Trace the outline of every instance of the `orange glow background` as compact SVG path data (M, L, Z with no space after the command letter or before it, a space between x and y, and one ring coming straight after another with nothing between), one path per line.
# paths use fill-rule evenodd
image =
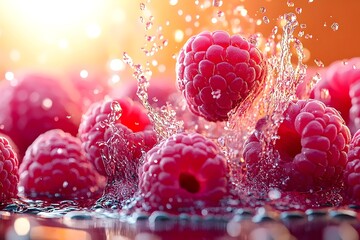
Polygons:
M243 5L248 11L248 15L255 19L262 19L265 15L271 22L267 24L261 23L255 30L261 32L266 38L277 23L278 16L288 12L294 12L296 8L302 8L302 13L297 15L299 22L306 25L305 33L312 35L311 39L300 38L307 50L307 65L315 65L314 59L319 59L326 65L335 60L360 56L360 34L358 30L360 22L358 11L360 7L360 1L356 0L312 0L293 0L294 7L289 7L286 0L223 0L222 7L213 7L203 8L199 7L213 2L209 0L178 0L153 0L149 3L144 2L146 6L142 11L139 4L143 1L100 0L1 0L0 7L0 78L4 78L7 71L15 72L25 70L37 70L63 74L68 71L85 69L98 72L105 75L116 72L122 79L131 79L131 71L125 66L111 66L111 59L122 59L123 52L127 52L135 61L144 64L147 60L153 69L154 75L163 75L171 78L175 77L175 61L174 56L189 37L205 29L212 30L220 28L229 30L229 26L225 26L220 23L212 23L211 19L220 11L224 11L227 17L228 11L239 5ZM154 42L160 44L167 39L166 47L151 57L146 57L141 47L147 48ZM145 24L140 22L140 16L144 16L144 23L153 16L153 27L149 30L145 30ZM181 30L184 36L175 40L176 30ZM145 39L145 35L157 37L153 42L149 42ZM334 23L339 23L339 28L336 32L330 27ZM259 12L261 7L265 7L266 13Z

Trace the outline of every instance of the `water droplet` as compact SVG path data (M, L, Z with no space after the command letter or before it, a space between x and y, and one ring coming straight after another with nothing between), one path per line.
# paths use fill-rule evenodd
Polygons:
M144 3L140 3L140 10L143 10L141 11L145 10L146 6Z
M266 12L266 8L264 7L260 7L259 11L261 12L259 13L265 13Z
M317 59L314 59L314 61L318 67L324 67L324 65L322 61Z
M221 90L214 90L216 91L212 91L211 93L214 99L219 99L221 96Z
M178 4L178 0L170 0L169 3L171 6L174 6Z
M330 100L331 97L328 89L324 88L322 90L321 88L320 95L320 99L327 101Z
M222 17L226 14L222 11L218 11L217 14L218 17Z
M293 2L290 0L287 1L287 6L290 7L294 7L294 2Z
M301 14L302 12L302 8L299 7L295 9L295 11L297 14Z
M266 24L270 23L270 21L268 17L266 16L263 17L263 22Z
M300 24L300 28L303 29L304 29L308 26L305 24Z
M221 7L223 5L223 1L221 0L213 0L213 6L216 7Z
M281 196L281 192L277 189L271 189L268 193L268 198L269 196L270 200L275 200L280 198Z
M331 25L331 29L334 31L337 31L339 28L339 24L335 22Z
M308 0L308 3L310 3L314 2L314 0Z
M148 21L145 26L146 31L147 30L149 30L153 27L153 23L150 21Z

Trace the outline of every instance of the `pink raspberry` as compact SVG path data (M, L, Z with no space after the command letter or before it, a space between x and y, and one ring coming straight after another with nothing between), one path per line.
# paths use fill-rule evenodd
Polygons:
M299 100L290 102L288 107L283 116L284 120L280 125L277 132L278 139L273 147L274 151L273 159L264 159L262 152L262 148L261 137L265 119L259 121L254 132L249 138L245 146L243 154L247 169L247 175L249 179L257 179L270 187L276 187L284 190L293 191L302 191L317 190L341 185L343 173L347 160L347 155L350 139L350 133L339 113L333 108L325 106L322 102L310 99L311 100Z
M94 71L86 70L77 70L71 72L67 74L67 80L69 80L68 88L72 88L75 90L74 95L76 94L79 103L84 111L83 112L87 110L91 104L95 102L100 101L110 92L110 88L107 82L107 78L104 74ZM81 75L82 72L85 75Z
M239 35L230 36L226 31L216 31L214 32L203 32L189 39L181 50L177 60L177 84L179 89L183 94L187 102L189 109L195 114L203 117L209 121L224 121L228 119L228 113L242 102L251 94L257 94L262 87L266 73L266 63L261 52L253 45Z
M146 155L144 164L140 170L139 179L140 177L139 186L140 191L148 205L155 209L167 209L167 205L172 207L173 211L179 207L194 206L194 202L204 202L208 206L213 205L217 205L227 192L228 181L226 159L214 143L210 140L197 133L191 133L189 134L181 133L174 135L152 148Z
M360 127L360 58L354 58L347 61L337 61L332 64L321 72L321 79L313 90L310 97L322 101L328 106L334 107L340 112L346 123L349 127L352 134L354 134Z
M88 162L81 148L81 143L79 139L59 129L53 129L41 134L29 147L20 166L20 179L19 186L23 188L24 195L31 198L46 197L44 198L77 199L95 198L100 197L106 180L100 175L97 172L90 162Z
M102 153L103 150L107 151L107 149L102 145L109 140L113 134L113 131L119 131L115 137L119 138L114 147L116 147L118 152L123 152L117 157L125 159L126 158L129 160L138 161L143 151L147 151L157 142L155 130L153 131L151 122L147 116L144 108L138 103L133 101L129 98L120 98L122 99L106 100L92 104L88 110L83 116L79 129L79 137L82 142L82 148L84 149L87 159L92 162L100 174L106 176L110 173L106 172L103 162ZM111 129L104 123L109 119L109 115L112 113L111 104L115 101L120 104L122 111L121 116L115 123L115 129ZM120 162L117 166L121 166Z
M359 203L360 201L360 130L358 130L353 136L349 146L348 159L344 174L344 181L345 185L346 197L352 201Z
M75 102L67 91L61 84L59 80L54 77L42 74L27 74L20 78L12 81L1 81L0 108L0 114L1 132L9 136L14 142L18 148L19 152L19 161L21 162L23 156L27 148L40 134L52 129L58 128L70 133L75 136L77 132L81 117L81 107Z
M19 181L18 162L17 156L9 142L4 136L0 136L0 203L3 203L17 196L17 186Z

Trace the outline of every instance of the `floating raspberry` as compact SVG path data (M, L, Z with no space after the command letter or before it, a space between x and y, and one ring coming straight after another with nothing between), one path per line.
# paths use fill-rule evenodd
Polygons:
M337 61L333 63L323 71L321 73L321 79L313 90L310 97L322 101L328 106L334 107L340 112L353 135L360 127L360 58L354 58L346 61Z
M17 195L17 186L19 181L18 162L17 156L9 142L4 136L0 136L0 203L4 203Z
M88 162L81 148L81 143L79 139L59 129L53 129L41 134L29 147L20 166L20 179L19 186L24 189L24 195L31 198L45 197L48 198L73 199L85 199L91 197L95 198L100 196L104 187L105 179L100 175L97 172L90 162Z
M283 115L284 119L278 128L277 135L278 139L274 146L274 152L273 156L269 158L263 157L261 140L262 128L266 122L264 119L258 122L255 131L249 138L245 146L243 154L246 163L249 179L256 179L270 187L276 187L284 190L293 191L303 191L323 189L328 187L341 185L343 174L347 160L347 155L350 139L350 133L339 113L333 108L325 106L322 102L310 99L311 100L304 100L292 101Z
M355 203L360 203L360 130L359 130L353 135L352 139L350 143L348 155L348 160L344 174L344 180L346 193L346 197L352 201L357 202Z
M187 134L181 133L172 136L154 147L146 154L145 162L140 171L139 189L150 206L156 209L165 208L168 203L174 210L179 207L194 206L194 202L202 201L208 205L206 206L219 204L219 200L223 198L227 190L228 183L226 161L224 157L214 143L201 135L196 133Z
M156 142L156 134L152 129L152 125L146 114L145 109L138 103L133 101L129 98L120 98L122 99L110 100L106 100L92 104L88 110L83 116L79 129L79 136L82 142L82 147L86 154L87 159L92 162L100 174L107 175L103 162L102 154L103 144L109 140L112 135L112 131L119 131L115 137L122 136L115 145L116 145L117 150L127 155L119 155L120 159L122 157L136 161L140 158L142 151L148 151ZM111 105L115 103L119 103L121 107L121 116L115 123L115 129L108 130L109 126L105 123L109 121L110 114L114 113ZM105 134L107 130L109 132Z
M230 36L227 32L221 31L203 32L189 39L181 50L177 62L177 82L179 90L183 92L189 108L194 114L199 115L210 121L223 121L227 120L229 111L237 107L241 103L251 94L256 95L260 90L264 82L266 70L266 64L260 51L246 40L238 35Z
M58 80L54 77L41 74L27 74L17 80L9 81L2 81L0 99L0 122L2 127L0 131L10 137L14 142L18 148L19 152L19 158L20 162L28 146L35 140L37 136L49 130L58 128L75 135L77 134L78 126L80 124L81 114L80 106L73 101L67 91L62 86Z

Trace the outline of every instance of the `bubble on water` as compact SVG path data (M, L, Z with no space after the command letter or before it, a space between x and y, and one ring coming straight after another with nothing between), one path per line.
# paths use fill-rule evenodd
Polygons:
M339 28L339 24L335 22L333 24L332 22L331 28L333 31L337 31Z

